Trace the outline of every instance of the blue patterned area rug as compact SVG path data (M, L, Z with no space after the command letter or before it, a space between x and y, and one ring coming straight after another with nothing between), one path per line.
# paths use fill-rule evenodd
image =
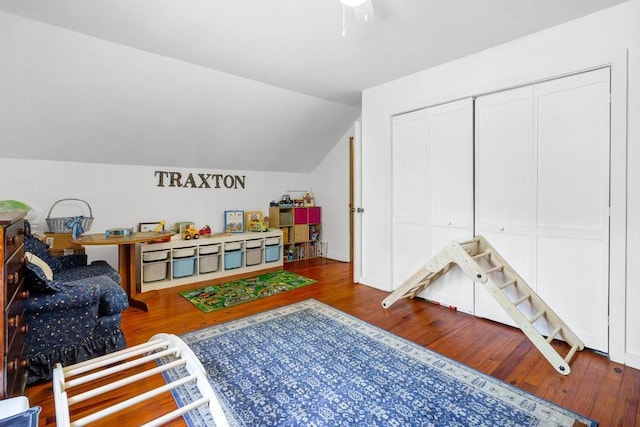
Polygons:
M479 372L317 301L308 300L256 315L186 334L181 337L196 354L206 369L211 384L219 396L232 426L538 426L598 426L595 422ZM209 414L193 412L185 418L190 426L214 425ZM198 390L191 386L173 395L178 402L192 401Z

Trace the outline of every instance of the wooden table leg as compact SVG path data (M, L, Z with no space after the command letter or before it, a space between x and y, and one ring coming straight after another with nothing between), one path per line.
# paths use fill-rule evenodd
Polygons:
M136 281L136 265L135 252L132 248L133 244L118 244L119 268L119 272L121 279L121 284L128 296L130 306L141 309L148 312L149 310L148 304L144 297L139 293L137 292Z

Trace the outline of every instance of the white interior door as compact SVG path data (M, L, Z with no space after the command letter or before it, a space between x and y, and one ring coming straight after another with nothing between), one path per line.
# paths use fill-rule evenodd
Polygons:
M608 351L609 135L609 69L601 69L509 91L479 97L476 102L476 232L484 235L509 263L590 348ZM511 323L483 290L477 287L476 314L496 320ZM543 332L549 327L536 323Z

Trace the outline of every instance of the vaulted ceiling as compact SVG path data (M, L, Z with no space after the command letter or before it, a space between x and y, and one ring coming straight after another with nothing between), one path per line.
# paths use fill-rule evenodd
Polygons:
M343 8L339 0L189 0L0 0L0 31L0 91L0 157L211 168L311 172L360 115L360 95L362 90L559 24L622 2L618 0L368 0L376 18L366 23L356 18L356 11Z

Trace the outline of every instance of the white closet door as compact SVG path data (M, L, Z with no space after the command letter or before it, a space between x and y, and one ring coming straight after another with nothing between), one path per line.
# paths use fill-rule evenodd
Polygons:
M537 188L536 259L537 292L564 320L589 348L608 352L608 333L609 159L609 107L610 77L608 68L593 71L536 85L534 89L535 122L534 135L537 141Z
M477 98L476 104L476 232L485 236L511 265L590 348L608 352L608 263L609 149L609 69L603 69ZM476 314L510 324L509 320L487 294L477 287ZM537 322L536 326L545 331L548 327Z
M428 109L428 144L430 148L429 177L429 189L431 196L431 210L430 215L432 256L453 240L467 239L473 237L473 99L466 99ZM456 267L431 285L419 296L468 313L474 313L474 298L473 283L460 269Z
M392 150L392 172L393 176L392 195L392 259L393 289L395 289L427 262L431 253L431 235L429 215L431 206L428 188L428 167L430 160L430 151L427 142L427 131L428 127L426 109L393 117Z
M426 263L450 241L473 237L473 103L472 98L393 117L392 161L393 169L393 282L394 290ZM469 313L473 312L474 302L473 283L457 268L438 280L419 296Z
M483 235L518 273L529 283L535 283L531 228L535 212L530 202L534 199L534 183L532 125L533 116L532 103L532 87L525 87L480 97L476 99L476 134L475 151L476 171L475 194L476 234ZM482 286L476 283L476 315L515 326L511 319ZM515 300L514 288L507 288L504 292Z

